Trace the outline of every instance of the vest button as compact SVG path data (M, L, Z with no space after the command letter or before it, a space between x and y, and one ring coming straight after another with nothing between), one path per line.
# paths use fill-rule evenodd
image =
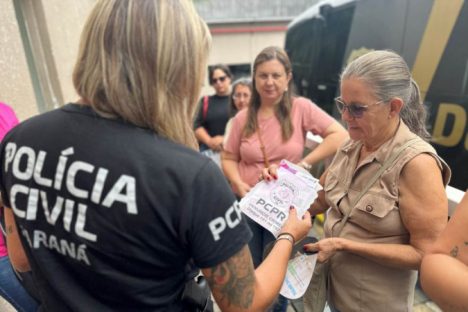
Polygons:
M368 212L372 212L373 211L373 207L371 205L367 205L366 207L366 211Z

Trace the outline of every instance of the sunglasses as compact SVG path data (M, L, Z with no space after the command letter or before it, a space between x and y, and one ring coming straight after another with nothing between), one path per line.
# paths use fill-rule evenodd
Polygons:
M218 81L223 82L227 79L227 76L223 76L216 78L212 78L211 82L212 84L216 84Z
M368 109L371 106L379 104L384 103L382 100L369 105L358 105L352 104L348 105L340 98L335 98L334 100L337 108L340 113L340 114L344 114L344 111L347 110L350 115L354 118L361 118L363 115Z

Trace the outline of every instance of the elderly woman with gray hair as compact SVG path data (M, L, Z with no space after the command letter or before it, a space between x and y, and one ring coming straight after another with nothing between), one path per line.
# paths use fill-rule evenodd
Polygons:
M332 163L320 180L325 189L310 208L311 216L329 210L324 227L325 238L314 244L306 245L305 250L318 252L318 261L322 263L328 262L327 289L329 305L333 311L411 311L418 267L425 252L443 230L447 221L447 200L444 189L450 178L450 169L425 140L429 137L425 127L425 111L421 101L419 89L403 59L392 51L373 51L358 58L347 66L341 76L341 96L336 99L336 104L349 131L350 140L339 149ZM305 296L306 311L311 304L309 300L313 293L308 291ZM264 171L264 177L274 174L276 167Z

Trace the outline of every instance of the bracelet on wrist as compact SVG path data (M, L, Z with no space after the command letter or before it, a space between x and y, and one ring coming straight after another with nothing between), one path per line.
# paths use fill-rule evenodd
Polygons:
M293 235L289 233L285 232L281 233L280 233L276 239L276 241L283 240L287 240L291 242L294 247L295 243L295 239Z
M308 171L310 171L312 167L312 165L304 161L302 161L299 163L299 167L300 166L307 170Z

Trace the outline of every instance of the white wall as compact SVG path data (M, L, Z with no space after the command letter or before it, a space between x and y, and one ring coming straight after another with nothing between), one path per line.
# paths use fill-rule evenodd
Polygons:
M1 75L0 86L0 101L8 104L13 107L20 121L31 116L37 114L37 106L32 83L30 77L26 59L15 13L12 1L4 0L0 0L0 71Z
M52 56L52 61L56 71L55 77L64 103L76 100L77 96L74 90L72 82L72 72L77 53L80 34L86 18L96 0L22 0L29 4L42 6L44 20L40 30L47 33L49 44L45 47ZM0 101L8 103L14 108L22 120L38 113L38 107L25 54L13 5L13 0L0 0L0 70L3 79L0 84ZM285 34L284 30L262 31L258 32L250 31L227 33L214 33L212 47L209 59L209 65L218 63L233 64L251 64L258 53L264 48L272 45L283 46ZM250 28L272 26L285 28L286 22L264 23L258 24L254 23L234 25L230 24L210 26L211 29L221 29ZM207 80L201 94L212 94L213 92Z
M34 90L33 79L42 83L46 82L41 89L44 94L52 94L53 86L46 83L51 81L55 82L60 95L65 103L77 99L73 86L71 78L78 47L80 34L86 18L96 0L22 0L17 7L22 13L26 25L28 41L31 45L36 64L43 75L36 76L31 74L26 53L14 7L13 0L0 0L0 70L2 77L0 84L0 100L11 105L21 121L39 113L39 108ZM46 103L46 107L52 107L63 103ZM52 80L40 80L45 77L52 77ZM46 61L44 54L48 56ZM55 96L53 102L57 102ZM51 69L50 64L55 71Z
M209 59L209 64L222 63L235 64L248 63L252 63L258 53L264 48L271 45L282 46L284 45L284 40L285 32L263 32L261 33L250 33L213 35L213 44Z
M208 64L211 65L219 63L229 64L251 64L259 52L266 47L273 45L283 47L285 38L285 31L273 31L271 32L260 32L232 33L220 34L216 33L212 34L212 47L209 58ZM208 77L202 90L202 95L211 94L215 91L209 86Z
M72 73L78 51L79 41L80 35L86 19L92 8L96 0L42 0L47 25L47 29L50 39L52 53L54 58L63 98L65 103L77 100L77 96L72 83Z

